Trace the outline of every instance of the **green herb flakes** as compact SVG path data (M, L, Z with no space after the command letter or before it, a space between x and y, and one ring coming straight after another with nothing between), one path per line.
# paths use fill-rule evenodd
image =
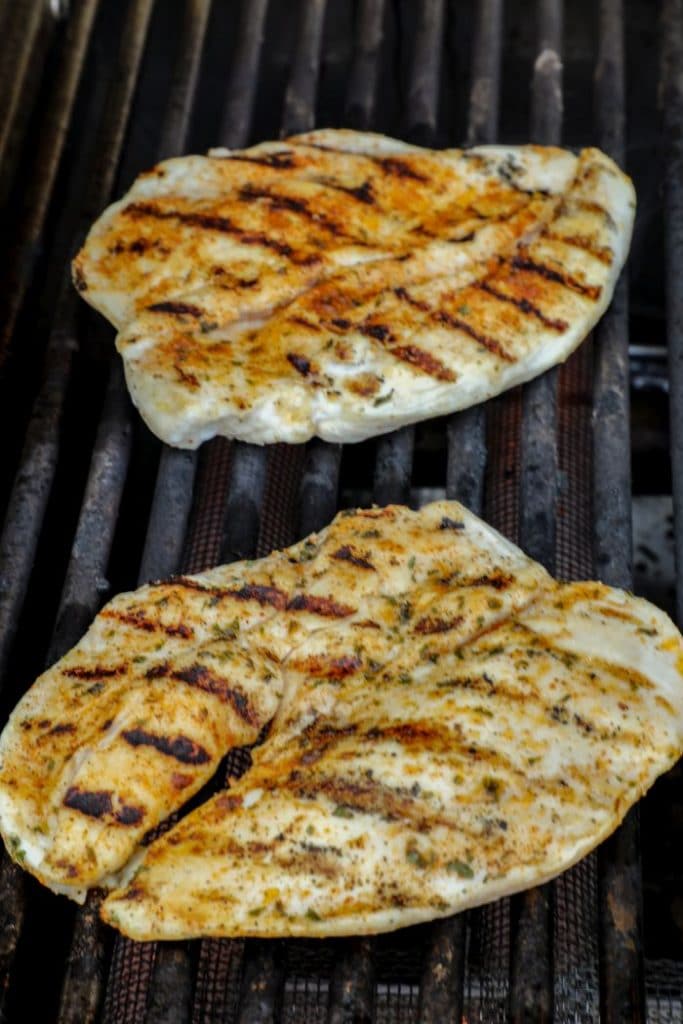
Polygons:
M446 865L446 869L449 873L453 873L464 879L470 879L474 877L474 872L472 868L468 863L458 860L451 860Z

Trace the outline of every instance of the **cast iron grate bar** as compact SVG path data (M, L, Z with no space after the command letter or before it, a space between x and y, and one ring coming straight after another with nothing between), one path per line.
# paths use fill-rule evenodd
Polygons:
M315 125L316 97L323 29L327 0L303 0L300 6L300 33L283 110L282 136L311 131ZM341 444L330 444L315 438L306 447L300 494L301 513L298 525L298 535L303 536L319 528L331 519L336 511L342 448Z
M315 109L326 4L326 0L303 0L299 7L299 32L283 106L281 137L311 130L315 122ZM242 986L237 1017L238 1024L264 1024L275 1019L282 995L286 967L277 943L249 942L244 944ZM301 487L302 516L310 511L309 500L329 494L328 481L333 476L335 500L340 455L332 450L337 447L320 445L315 451L320 451L320 460L309 450L305 471L313 477L316 494L309 496L306 487L306 472ZM266 449L253 446L242 446L245 453L244 461L258 477L260 488L257 503L250 503L250 521L245 527L254 543L257 539L268 454ZM228 510L234 501L232 481L227 503Z
M433 145L436 135L445 15L444 0L430 0L420 6L407 94L406 113L404 117L404 132L410 141L427 146ZM382 506L391 502L408 502L415 440L415 427L409 425L379 438L376 445L376 462L374 486L374 500Z
M66 273L48 346L46 376L29 424L21 465L10 500L0 548L0 562L7 585L0 597L0 668L4 669L23 601L59 453L59 425L76 342L75 319L76 301L68 274ZM118 57L118 74L107 97L86 205L88 213L106 202L112 187L138 72L151 9L151 0L143 0L132 7L123 32ZM2 1000L6 997L23 921L23 882L7 895L5 928L8 939L3 950L2 966L6 983L2 987ZM7 857L3 854L3 868L0 879L3 890L13 874L13 866L6 864Z
M557 393L558 371L555 367L525 386L522 394L519 542L525 552L552 572L555 568L555 533L558 455L557 446ZM510 1015L512 1022L549 1021L553 1014L552 931L552 882L513 898L511 905L512 938ZM535 62L532 84L531 142L556 146L561 140L562 116L562 29L563 13L561 0L539 0L537 11L538 27L538 55Z
M128 465L131 445L131 428L127 397L122 370L118 367L110 379L92 458L91 468L67 571L55 629L47 660L49 666L77 642L98 610L107 588L106 572ZM65 969L58 1018L59 1024L87 1024L95 1019L101 997L105 972L106 938L98 914L99 898L89 893L85 906L76 911L72 940Z
M358 130L367 130L373 119L378 85L386 15L386 0L361 0L354 42L353 58L348 85L346 107L346 121L349 126Z
M67 647L74 643L96 611L98 602L92 599L102 596L102 583L115 522L125 480L125 467L112 479L112 466L127 458L127 444L122 443L131 430L130 405L123 384L121 367L113 355L114 361L110 375L109 391L115 407L114 424L109 422L106 409L99 431L108 441L101 472L96 447L88 488L93 487L95 492L86 491L79 530L84 523L94 552L104 543L105 554L96 565L88 564L80 574L80 590L92 594L87 612L80 613L77 622L69 622L71 637ZM171 472L159 473L140 574L142 582L150 575L168 575L177 566L185 531L191 493L194 462L182 451L172 465ZM59 1024L94 1021L101 997L106 950L98 915L98 898L91 895L83 909L78 912L63 988ZM181 49L171 90L167 115L161 134L160 152L172 151L181 146L186 133L210 4L210 0L192 0L188 4ZM79 551L77 535L74 551Z
M467 926L467 915L462 913L433 924L426 952L420 985L419 1024L459 1024L463 1014ZM486 0L480 6L475 27L467 131L467 143L478 144L494 141L497 133L498 106L500 86L502 30L502 0ZM456 498L477 514L482 510L486 450L484 428L486 412L481 405L447 418L447 441L446 495L450 498Z
M37 144L28 174L28 180L22 184L22 205L17 238L12 239L11 250L3 259L1 288L3 308L0 312L0 361L9 347L17 317L34 271L41 236L62 154L98 6L99 0L78 0L66 27L66 37L63 42L60 64L52 90L51 102L34 137Z
M10 646L15 634L35 556L36 548L55 471L59 447L59 427L74 352L77 346L75 322L79 301L66 268L47 349L43 382L28 425L20 466L10 498L0 545L0 677L3 673ZM79 241L95 216L107 202L112 187L136 81L153 0L134 0L122 34L116 70L102 120L88 190L75 236Z
M666 207L666 282L670 396L670 426L674 511L677 593L676 615L679 625L683 623L683 546L683 287L680 275L681 259L683 252L683 78L683 5L680 0L665 0L662 10L662 42L660 98L663 111L663 132L666 143L665 201Z
M0 72L0 169L1 194L3 198L15 169L18 146L16 137L19 120L27 120L30 112L23 108L27 97L31 98L31 90L27 89L29 73L41 30L47 15L45 0L16 0L5 14L3 25L3 59Z
M76 339L74 319L76 303L69 276L65 275L52 331L49 339L44 381L28 426L20 467L10 499L0 547L0 576L3 582L0 594L0 674L4 674L10 646L15 634L29 579L59 453L59 427ZM86 205L88 214L105 203L111 191L140 62L152 0L141 0L131 8L117 59L117 76L110 91L102 120ZM0 875L0 894L4 911L4 941L0 966L3 976L0 999L3 1005L11 982L11 973L22 928L24 908L24 882L16 877L16 870L4 853Z
M351 70L346 99L346 118L359 130L367 130L374 120L385 20L385 0L367 0L360 12L354 44L354 60ZM328 1024L344 1024L350 1018L359 1022L371 1021L373 1017L375 975L372 938L347 939L339 945L340 954L332 973L328 995L327 1018ZM396 499L391 492L391 473L380 482L379 461L375 478L375 500L382 505ZM405 482L404 486L409 489L412 443L408 459L408 469L399 469ZM332 472L339 474L338 463L332 466ZM315 485L311 482L307 482L308 488ZM301 536L308 531L300 529Z
M230 466L229 487L224 510L220 561L229 561L239 558L253 557L259 530L259 513L265 482L266 464L266 449L237 442L230 446ZM221 126L221 142L233 149L246 144L258 77L257 70L262 46L267 3L260 2L252 6L244 4L238 32L238 41ZM169 955L164 945L159 945L151 984L152 998L147 1020L152 1022L189 1020L190 995L194 986L193 972L189 961L188 948L174 943L175 948ZM211 485L212 479L223 470L227 446L221 440L213 440L207 447L207 486ZM222 944L206 940L199 945L199 959L211 958L211 949ZM155 991L160 987L166 994L161 1002Z
M65 609L69 633L69 641L51 653L53 661L77 641L96 612L106 584L104 576L126 475L131 427L131 406L124 387L122 369L117 357L112 353L108 403L105 407L74 547L74 553L67 577L67 588L75 571L77 585L73 596L87 594L87 606L74 615L70 604ZM140 572L140 581L171 573L179 563L192 489L194 462L186 452L177 452L169 468L158 476ZM105 970L106 947L103 927L98 918L99 898L90 894L85 906L77 914L65 975L59 1017L60 1024L81 1024L95 1019L101 999ZM192 0L187 6L181 49L177 63L159 148L162 156L182 146L186 133L209 10L209 0ZM80 551L92 554L84 567L78 564Z
M596 572L605 583L629 589L632 581L631 495L629 402L628 325L628 294L626 277L622 275L610 307L596 331L595 402L593 455L594 459L594 555ZM638 808L631 811L618 831L599 848L600 992L601 1019L609 1024L624 1020L645 1021L642 931L642 899ZM601 0L599 54L596 78L596 113L599 144L623 166L625 159L624 19L621 0Z
M494 142L497 136L500 89L503 19L503 0L482 0L479 6L474 38L472 70L466 139L468 145L480 145ZM447 496L459 500L478 515L482 511L486 454L484 406L478 405L448 418L447 430Z
M436 130L444 15L443 3L436 1L424 5L420 11L408 88L408 116L404 118L404 128L409 138L422 134L424 143L432 143ZM346 940L341 946L341 955L334 968L330 984L327 1017L329 1024L342 1024L349 1019L366 1022L373 1019L375 1004L375 940L370 937ZM380 505L409 501L414 445L414 428L409 426L377 439L376 448L373 500ZM359 56L351 73L346 110L356 109L356 127L364 131L371 126L375 113L379 58L378 52L374 66ZM374 24L378 45L383 24L383 5L377 5L375 10L365 9L359 21L356 53L360 55L361 35L368 20Z

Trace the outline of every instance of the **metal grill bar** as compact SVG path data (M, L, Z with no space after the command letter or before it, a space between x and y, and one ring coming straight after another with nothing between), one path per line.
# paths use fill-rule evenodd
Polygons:
M500 89L503 11L503 0L481 0L475 32L467 132L467 143L471 146L494 142L498 132L498 113ZM485 410L479 405L449 418L447 429L448 453L446 489L448 497L457 499L477 514L482 510L486 459Z
M17 127L16 123L22 110L21 102L31 90L27 89L27 79L41 28L47 14L44 0L22 0L14 3L6 13L3 25L3 50L5 55L0 74L0 160L2 191L3 195L14 170L15 161L10 151L10 144ZM28 117L28 110L23 114Z
M227 562L254 557L259 534L260 516L265 488L268 453L267 449L237 442L233 445L232 456L232 471L229 490L225 508L225 523L222 561Z
M258 77L258 67L263 43L265 19L269 0L252 0L243 5L238 33L239 43L233 57L229 92L225 106L220 134L221 144L232 149L245 145L249 134Z
M10 499L0 547L0 677L3 673L10 645L14 638L27 587L56 466L59 447L59 429L73 353L77 347L75 321L78 300L67 272L63 282L48 345L44 378L28 427L20 467ZM132 5L122 35L115 74L100 128L95 158L77 237L82 237L83 229L106 202L111 191L140 62L153 0L138 0Z
M426 145L433 145L436 136L441 65L441 55L444 32L445 10L444 0L424 0L419 9L414 52L407 97L407 134L414 142Z
M289 81L285 96L282 120L282 137L312 130L315 124L316 95L320 63L320 53L327 0L306 0L300 4L300 29Z
M61 62L52 91L52 103L37 134L36 155L29 173L29 179L23 190L22 214L19 226L19 237L14 241L3 272L2 293L4 308L0 314L0 358L7 350L26 291L34 270L38 247L63 150L99 0L80 0L67 27Z
M95 613L107 588L105 573L127 469L131 428L130 405L126 395L121 368L117 360L111 370L108 394L96 444L59 618L58 638L65 646L51 648L50 661L55 660L78 639ZM98 898L90 896L83 910L78 912L64 980L59 1016L60 1024L93 1021L97 1013L103 988L106 949L103 929L98 916ZM194 91L209 6L208 0L189 3L183 36L184 44L179 57L160 148L179 144L187 128L190 101ZM187 515L177 509L178 497L161 514L160 505L178 482L178 473L159 475L148 535L152 543L145 548L141 571L163 575L173 570L182 542ZM191 494L191 478L187 479L187 453L174 453L187 487L182 495Z
M419 1017L421 1024L459 1024L463 1011L467 915L461 914L434 925L421 979ZM503 9L501 0L485 0L480 4L474 34L472 72L466 137L469 144L480 144L494 141L498 128L498 108L500 88ZM485 407L477 406L447 418L446 497L458 499L477 514L482 510L486 454L485 429Z
M235 442L231 447L230 478L223 519L224 524L221 555L223 561L252 557L256 551L267 466L267 449ZM257 71L263 43L268 0L258 0L256 4L245 3L242 9L237 42L221 125L221 142L233 149L246 145L251 120L257 81ZM229 940L204 940L199 947L199 961L210 961L214 952L219 960L224 955L229 960L238 946ZM213 440L209 446L207 484L221 468L223 453L221 442ZM192 982L185 970L171 982L186 991ZM279 988L282 979L276 978L275 985ZM239 944L240 960L244 944Z
M558 371L553 369L525 386L522 397L521 458L519 541L524 551L553 572L555 567L555 535L558 455L557 444L557 393ZM513 1022L546 1021L552 1019L553 1007L552 953L552 885L548 884L513 899L511 907L512 922L510 1015ZM531 138L536 143L557 145L561 139L562 109L561 49L562 43L562 0L538 0L538 55L535 62L532 84Z
M602 581L615 586L631 587L632 575L631 497L629 414L628 321L627 281L622 276L609 309L595 332L596 350L594 414L594 565ZM599 849L600 971L601 1019L610 1024L625 1020L640 1021L646 1019L642 953L642 902L638 812L632 810L619 830ZM599 57L596 72L596 116L599 145L623 165L625 157L624 132L625 109L623 15L622 0L602 0L600 11Z
M348 939L341 946L341 954L335 965L330 983L327 1012L327 1024L343 1024L350 1019L360 1021L372 1021L375 992L374 940L370 938ZM355 127L366 131L374 119L379 72L380 50L384 24L384 2L365 4L359 15L356 38L356 58L352 67L346 101L347 112L354 111ZM413 430L396 433L397 446L383 446L383 438L378 440L374 488L374 500L381 505L408 499L412 466ZM325 510L314 506L314 482L310 478L305 484L310 491L305 508L313 505L315 529L324 523ZM369 52L363 53L363 40L369 30ZM301 534L308 532L302 517ZM332 470L338 473L338 463Z
M346 120L350 126L360 130L367 130L373 118L379 76L381 52L384 36L385 10L385 0L362 0L358 17L358 26L354 42L354 54L348 86L346 110Z
M142 558L141 579L160 578L177 570L181 561L180 553L185 539L196 466L196 454L179 452L165 448L162 453L152 514ZM144 978L150 973L146 1024L179 1023L189 1020L194 982L188 943L145 944ZM225 518L224 557L229 560L232 548L244 551L241 557L253 556L258 530L258 511L263 485L265 464L264 451L253 445L232 445L230 492ZM262 40L266 3L258 4L256 27L247 15L249 5L245 5L221 129L223 141L235 147L245 143L248 124L237 100L241 96L247 109L252 111L257 78L253 72L257 66ZM186 16L195 27L192 41L188 37L179 62L176 90L183 101L170 105L167 128L163 134L168 153L180 152L184 145L191 103L196 89L198 62L205 36L209 4L204 2L199 10L195 0L187 5ZM125 971L126 951L132 952L133 943L118 938L121 971ZM220 442L213 441L208 455L209 465L221 460ZM113 989L121 984L121 978L114 975L109 982ZM169 522L167 500L174 512ZM231 121L232 112L238 112L238 122ZM174 116L174 109L183 113Z
M441 65L441 54L445 13L443 0L431 0L420 5L413 57L409 81L404 129L407 137L420 144L433 146L436 133ZM415 435L414 427L408 426L377 439L374 497L379 504L408 501L409 495Z
M311 0L301 4L300 12L301 24L300 34L284 105L282 131L283 136L311 130L315 123L316 89L319 71L322 34L327 0ZM300 495L301 513L297 533L303 535L318 529L331 519L336 510L338 485L342 450L341 445L324 443L316 439L307 446Z
M479 7L475 33L467 131L466 137L468 145L478 145L493 142L497 137L500 88L503 16L503 0L483 0ZM475 513L482 513L487 452L486 446L485 407L478 405L447 419L447 459L446 492L448 497L459 500Z
M667 273L666 284L670 393L670 426L676 545L676 579L683 581L683 291L680 278L681 257L683 253L683 79L683 6L680 0L665 0L662 11L662 61L660 95L663 112L664 137L667 143L665 188L666 218L666 259ZM683 584L678 583L676 611L679 624L683 624Z
M311 129L315 123L315 108L326 0L311 0L300 5L300 31L284 101L281 137ZM238 1017L239 1024L265 1024L275 1019L284 981L284 963L275 943L248 943L244 946L242 987ZM335 500L341 448L320 445L309 449L307 470L320 484L320 495L329 494L330 477L334 478L334 496ZM255 545L258 536L259 510L265 484L266 450L253 446L242 446L244 463L259 482L258 502L251 504L248 524L249 540ZM236 509L235 501L240 491L248 493L249 481L246 473L244 481L232 479L227 507ZM305 474L301 489L302 515L306 515L311 500L307 490L307 479ZM319 494L312 496L312 506L316 503Z

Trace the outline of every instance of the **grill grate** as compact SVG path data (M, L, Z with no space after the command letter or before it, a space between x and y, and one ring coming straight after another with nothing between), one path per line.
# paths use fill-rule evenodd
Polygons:
M299 0L295 6L252 0L230 5L210 0L130 0L120 5L74 0L62 22L44 0L26 0L0 8L7 44L0 67L0 196L8 197L1 278L0 359L6 352L0 416L13 426L0 496L6 515L0 545L0 703L5 713L36 672L73 644L113 588L266 552L329 522L342 496L366 489L379 504L415 499L421 453L435 446L441 454L429 486L479 511L560 576L596 574L612 585L630 586L631 562L627 283L623 279L601 324L565 367L477 409L347 449L315 441L302 448L260 448L216 439L196 454L161 448L132 414L108 331L81 307L64 269L66 257L102 207L150 160L211 145L241 146L253 138L304 131L321 122L388 130L421 144L495 141L506 105L504 57L517 43L509 24L535 24L534 55L527 68L529 135L535 142L560 143L563 123L563 52L571 10L559 0L538 0L534 7L503 1ZM76 911L44 893L3 855L0 861L0 1020L53 1019L65 1022L318 1022L600 1021L683 1020L683 964L644 963L637 812L599 852L549 886L454 918L387 936L326 942L203 941L199 943L134 944L99 925L96 894ZM660 96L667 147L665 183L668 328L674 506L678 557L683 549L683 335L679 268L683 239L683 0L662 0ZM582 144L594 142L624 164L626 99L623 0L602 0L594 19L594 125L582 125ZM36 958L51 965L39 992L31 976ZM249 760L237 754L225 769L238 775ZM34 368L44 352L43 379Z

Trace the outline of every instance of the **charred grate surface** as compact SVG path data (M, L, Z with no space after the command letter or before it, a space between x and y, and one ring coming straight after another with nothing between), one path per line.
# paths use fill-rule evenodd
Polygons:
M448 493L486 516L562 577L597 575L617 586L631 583L628 367L629 288L623 279L599 328L563 368L479 408L356 446L257 447L212 440L198 455L164 449L143 429L125 394L108 331L81 307L65 273L65 261L103 205L159 156L245 143L327 124L386 131L423 144L541 141L600 145L623 164L628 151L626 113L644 108L624 33L648 20L645 0L600 0L600 5L510 1L298 0L290 5L258 0L229 4L208 0L130 0L120 5L74 0L61 21L44 1L21 0L0 7L6 45L0 63L0 199L8 199L0 267L5 294L0 307L0 423L12 426L5 469L0 471L0 505L6 514L0 545L0 699L5 715L35 675L76 640L107 595L142 580L265 553L327 523L341 503L412 501ZM644 972L637 814L601 850L543 890L395 935L339 941L131 943L99 925L96 895L77 911L41 890L4 856L0 865L0 1018L95 1022L311 1022L608 1021L682 1019L683 962L648 961ZM678 560L683 547L681 256L683 249L683 49L681 0L663 0L659 30L659 94L665 173L667 315L674 503ZM213 785L223 785L249 766L248 750L227 757ZM35 986L35 962L46 964L42 986ZM633 266L643 267L637 233ZM640 301L637 273L630 291ZM627 68L636 84L626 92Z

